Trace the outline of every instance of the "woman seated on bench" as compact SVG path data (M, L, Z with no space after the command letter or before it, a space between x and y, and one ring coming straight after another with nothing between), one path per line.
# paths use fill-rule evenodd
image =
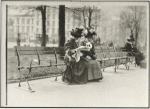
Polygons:
M135 57L135 63L139 66L140 65L140 61L144 60L145 57L144 56L134 45L133 47L133 42L135 41L133 37L133 35L129 35L131 36L127 38L125 46L126 51L133 53Z
M84 84L88 82L89 67L94 67L93 69L96 67L94 66L90 64L89 65L89 60L82 56L82 55L78 57L78 55L81 53L79 52L81 47L89 48L88 49L89 52L90 48L91 47L81 46L79 48L79 42L82 35L82 33L83 29L76 28L76 30L75 31L71 31L72 38L65 44L66 55L65 56L65 62L67 63L67 67L63 74L62 80L65 82L69 83L70 84ZM100 79L102 78L101 76L101 72L99 72L99 75L96 75L96 79ZM76 55L74 58L74 54Z
M94 31L94 27L91 27L87 29L84 35L85 39L86 40L82 41L80 45L83 46L89 46L91 48L90 51L80 51L83 53L83 57L88 59L88 78L89 82L91 80L101 80L103 78L102 73L100 66L100 63L97 61L96 60L97 57L95 51L95 47L93 42L93 38L96 34Z

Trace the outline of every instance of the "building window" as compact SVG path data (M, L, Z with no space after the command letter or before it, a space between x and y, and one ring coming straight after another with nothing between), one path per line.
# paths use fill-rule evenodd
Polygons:
M41 18L40 17L40 14L37 14L37 19Z
M26 28L27 32L31 31L30 30L30 27L28 25Z
M50 14L48 14L47 17L48 20L50 18Z
M34 29L34 26L32 26L32 33Z
M52 34L56 33L55 32L55 28L52 28Z
M50 8L48 6L47 10L48 14L50 12Z
M34 19L32 17L32 24L34 24Z
M49 28L47 28L47 33L49 33Z
M30 19L27 19L27 24L30 24Z
M48 20L47 22L47 26L50 26L50 24Z
M70 32L68 30L67 35L68 37Z
M36 28L36 32L39 33L39 28Z
M69 30L70 26L68 23L68 28Z
M19 30L19 27L17 25L16 27L16 31L18 34Z
M55 21L55 14L53 14L53 18Z
M70 22L70 18L68 18L68 24Z
M55 26L55 21L53 21L53 26Z
M39 21L37 21L37 26L39 26Z
M56 9L53 9L54 14L56 11Z
M26 27L22 26L22 32L25 32L25 28Z
M17 24L19 24L19 18L17 18Z
M26 19L22 18L22 24L25 24L25 20Z

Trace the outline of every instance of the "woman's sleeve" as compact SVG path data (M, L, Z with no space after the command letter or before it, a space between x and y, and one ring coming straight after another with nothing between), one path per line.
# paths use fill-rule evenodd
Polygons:
M134 37L132 40L133 41L135 41Z
M93 42L92 45L92 50L91 51L92 55L92 59L94 59L94 61L97 57L95 50L95 46Z
M89 55L94 61L97 57L96 54L94 54L90 51L88 52L87 53L88 57Z
M81 49L81 54L82 52L84 58L85 57L87 56L86 52L88 51L82 51ZM85 46L85 44L83 40L82 42L80 42L79 46Z
M95 32L93 32L93 35L97 35L97 33Z
M69 56L74 55L72 54L76 53L76 51L73 47L73 42L72 41L68 41L65 45L65 51L67 51Z
M95 47L94 43L92 43L92 47L91 51L93 55L97 54L95 52Z

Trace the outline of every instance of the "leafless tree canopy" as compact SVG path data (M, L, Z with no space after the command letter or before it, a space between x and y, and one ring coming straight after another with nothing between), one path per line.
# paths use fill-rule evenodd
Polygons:
M125 7L127 8L121 12L120 17L121 21L120 22L120 27L124 30L128 29L132 32L130 33L133 34L135 38L135 46L137 45L137 41L139 34L142 30L141 24L143 19L144 20L146 17L146 8L143 6L127 6L129 7Z

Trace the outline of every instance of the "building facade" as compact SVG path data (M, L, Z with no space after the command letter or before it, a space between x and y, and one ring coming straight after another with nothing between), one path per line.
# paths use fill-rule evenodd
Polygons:
M9 29L8 33L10 34L9 37L9 38L12 37L17 38L18 34L20 34L21 39L22 39L26 40L27 38L31 40L35 40L40 37L41 37L42 33L42 19L41 12L39 11L35 11L35 12L29 15L11 15L7 16L10 17L8 18L14 21L12 25L10 26L9 24ZM59 6L52 7L48 6L50 7L46 7L46 33L48 37L50 43L53 42L58 42L59 28ZM75 27L83 28L83 21L80 20L84 18L80 18L80 19L76 17L74 12L71 10L76 8L65 9L65 30L66 42L70 37L70 32L71 30L77 28ZM99 25L98 25L100 21L99 17L96 18L100 13L93 12L92 15L93 16L92 19L91 24L95 26L96 27L96 31L99 35ZM82 17L82 13L80 11L79 13L80 17Z

